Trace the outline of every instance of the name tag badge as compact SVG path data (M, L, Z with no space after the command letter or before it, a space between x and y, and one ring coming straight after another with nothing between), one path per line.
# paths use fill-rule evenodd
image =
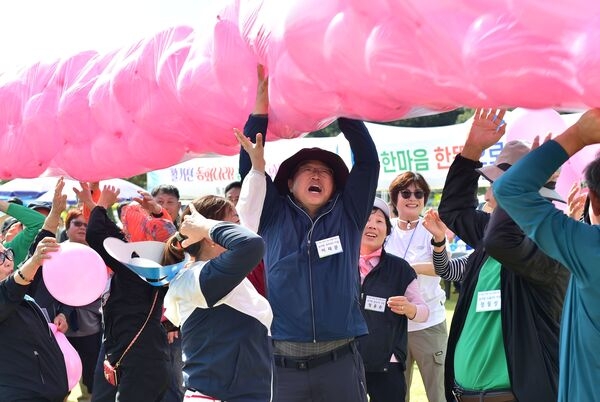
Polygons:
M366 295L365 306L365 310L377 311L378 312L383 312L385 311L386 303L387 299L373 296Z
M501 308L501 295L500 290L492 290L488 291L482 291L478 292L477 299L477 303L476 312L499 311Z
M339 236L334 236L329 238L316 241L315 243L318 251L319 257L322 258L343 252Z

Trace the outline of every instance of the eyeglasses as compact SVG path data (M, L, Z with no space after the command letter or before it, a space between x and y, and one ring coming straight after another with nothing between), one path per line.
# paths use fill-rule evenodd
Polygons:
M298 168L298 173L305 174L307 173L311 175L316 175L320 177L332 177L333 175L333 170L328 168L322 168L311 166L309 166L305 165Z
M70 222L76 227L79 228L83 226L85 228L87 228L87 223L79 221L76 221L74 220Z
M7 258L10 261L14 261L14 252L12 249L8 248L3 251L0 251L0 264L3 264Z
M404 190L400 192L400 193L403 199L409 199L413 194L416 199L420 199L424 198L425 193L421 190L419 190L412 192L409 190Z

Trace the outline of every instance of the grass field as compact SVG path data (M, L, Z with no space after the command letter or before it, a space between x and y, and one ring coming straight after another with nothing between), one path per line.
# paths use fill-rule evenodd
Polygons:
M413 378L410 395L410 402L428 402L425 391L417 366L414 366ZM447 300L445 305L446 309L447 326L449 330L454 310L458 296L459 294L453 293L450 300Z
M411 402L427 402L427 398L420 375L418 369L415 364L413 376L413 382L411 388ZM446 310L447 324L449 329L454 309L458 295L456 294L451 294L451 299L446 301ZM81 395L79 387L75 387L69 396L67 402L77 402L77 398Z

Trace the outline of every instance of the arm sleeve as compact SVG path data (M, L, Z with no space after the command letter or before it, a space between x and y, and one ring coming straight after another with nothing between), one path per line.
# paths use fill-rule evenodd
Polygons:
M250 114L243 130L245 136L251 139L253 143L256 143L256 138L258 133L263 133L263 145L264 145L266 138L268 122L268 115L256 115ZM250 158L246 151L240 146L239 167L239 172L242 182L250 171L252 166Z
M200 273L200 287L209 307L211 307L228 294L245 278L260 261L264 254L264 243L261 237L240 225L223 222L216 225L211 229L210 234L211 239L226 249L224 253L209 261Z
M562 264L546 255L518 226L501 207L497 207L491 217L484 239L484 246L487 252L504 266L530 282L540 285L548 285L554 282L555 278L565 270Z
M548 141L524 157L507 171L494 185L494 192L497 202L538 246L551 257L561 262L581 283L596 284L600 281L600 270L596 269L596 261L600 261L600 227L580 222L570 218L539 194L539 190L552 174L568 159L568 155L556 141Z
M353 217L358 228L362 231L367 221L372 209L379 176L380 165L376 147L364 123L361 121L344 118L338 118L338 124L342 132L349 143L353 155L354 163L343 192L344 205L348 210L349 216Z
M45 220L45 216L34 210L17 204L10 203L6 213L11 216L12 216L24 225L24 230L17 234L13 240L5 243L5 247L12 248L15 254L14 265L15 269L26 259L30 246L38 233L43 226Z
M432 254L434 269L437 275L446 280L451 281L461 281L467 261L469 256L467 255L456 258L449 259L446 251L438 252L434 250Z
M479 175L475 169L481 167L482 164L463 157L459 154L457 155L448 172L446 179L442 196L438 210L440 217L444 223L466 243L473 248L477 247L482 239L485 228L489 219L489 214L485 212L477 210L478 203L477 194Z
M264 174L255 170L251 170L244 180L242 186L238 203L236 207L239 215L241 224L255 232L258 232L261 217L266 195L267 187L267 180Z
M429 314L429 309L425 301L422 296L420 291L419 286L417 279L414 279L408 286L406 290L405 295L410 303L416 304L416 312L415 316L411 321L418 322L423 322L427 321Z

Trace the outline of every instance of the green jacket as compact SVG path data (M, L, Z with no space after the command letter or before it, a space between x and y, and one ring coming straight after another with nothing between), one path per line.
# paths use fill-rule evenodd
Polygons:
M45 216L34 210L18 204L10 203L6 213L16 219L23 224L24 229L14 237L11 241L3 242L4 247L11 248L14 252L14 269L16 270L20 263L24 261L28 254L29 248L45 221Z

